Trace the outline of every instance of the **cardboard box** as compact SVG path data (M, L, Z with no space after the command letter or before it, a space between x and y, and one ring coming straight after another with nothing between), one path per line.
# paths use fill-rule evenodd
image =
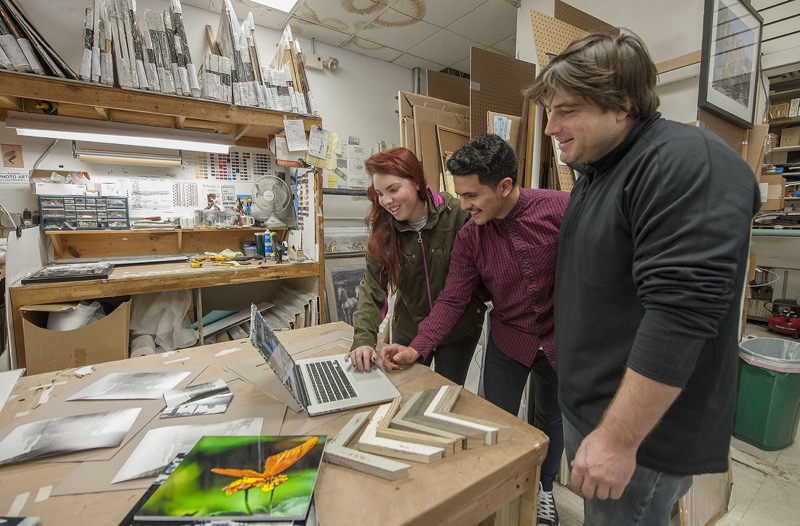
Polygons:
M67 331L46 330L49 313L74 310L77 304L58 304L27 306L21 309L24 340L25 361L28 375L128 358L131 301L127 299L121 303L105 317L88 325Z
M781 175L762 175L760 179L759 186L761 193L762 211L768 211L783 210L784 206L784 198L785 184L786 180Z
M60 196L67 195L86 195L87 191L87 185L83 184L63 184L55 183L31 182L31 190L34 195L56 195Z
M783 103L775 104L770 104L769 109L769 116L770 120L780 119L787 118L789 111L789 105L788 101Z
M778 165L782 165L787 164L788 152L784 151L782 152L771 152L765 156L765 161L767 164Z
M800 98L795 98L790 100L789 106L788 117L792 118L795 117L800 116Z
M800 145L800 126L793 127L785 128L781 131L780 147L792 146L796 146Z

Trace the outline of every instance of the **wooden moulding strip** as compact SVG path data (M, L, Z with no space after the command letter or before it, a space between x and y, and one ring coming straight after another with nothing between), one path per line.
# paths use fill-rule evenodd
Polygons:
M446 457L455 453L455 444L459 442L459 450L461 439L456 437L448 438L400 429L395 429L391 428L391 421L395 416L400 406L401 398L397 397L390 405L386 415L379 424L376 433L377 437L443 448L443 456Z
M510 426L503 426L496 423L466 415L453 413L452 410L460 394L462 386L442 386L448 391L441 398L435 409L436 414L448 415L456 418L462 421L471 423L496 430L496 441L501 442L510 438L511 430Z
M392 419L390 425L391 429L408 431L440 437L448 440L452 440L454 444L454 453L461 450L465 437L463 436L409 421L405 419L410 410L414 408L423 392L418 392L413 394Z
M376 433L378 425L385 417L391 404L385 404L378 407L362 433L357 446L360 451L378 454L385 456L424 463L429 463L441 459L443 455L443 448L405 442L378 437Z
M482 434L485 445L494 445L497 441L497 429L492 427L473 423L461 419L451 413L437 410L442 398L448 394L447 386L443 386L438 391L429 405L425 410L424 415L428 417L446 422L455 424L473 429ZM454 396L451 390L449 396ZM458 394L456 390L455 394L456 398Z
M484 432L471 427L429 416L425 414L431 402L438 392L438 389L424 391L414 405L407 413L404 420L444 431L464 437L462 444L462 449L472 449L480 446L484 444Z
M411 466L406 464L346 447L347 443L352 439L369 419L370 411L356 413L335 437L326 444L324 452L324 458L327 462L388 480L397 480L407 476Z

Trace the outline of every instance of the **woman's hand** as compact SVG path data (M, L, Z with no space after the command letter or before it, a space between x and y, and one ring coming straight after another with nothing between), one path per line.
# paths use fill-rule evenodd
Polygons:
M373 347L367 346L361 346L351 351L345 356L345 360L350 362L360 371L369 371L372 365L377 359L377 352Z

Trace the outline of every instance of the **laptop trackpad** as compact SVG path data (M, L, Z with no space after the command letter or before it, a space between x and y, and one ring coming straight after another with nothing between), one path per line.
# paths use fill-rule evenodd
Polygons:
M378 368L373 367L369 371L363 372L355 370L351 372L351 377L355 382L374 380L381 378L381 374Z

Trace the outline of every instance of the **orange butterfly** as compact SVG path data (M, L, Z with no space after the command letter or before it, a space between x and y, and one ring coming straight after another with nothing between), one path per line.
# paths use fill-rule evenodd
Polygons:
M257 487L266 492L270 491L287 480L288 476L281 473L311 450L318 441L318 437L314 436L299 446L268 457L265 462L263 473L247 469L221 468L211 468L212 473L239 478L221 489L229 496L238 491Z

